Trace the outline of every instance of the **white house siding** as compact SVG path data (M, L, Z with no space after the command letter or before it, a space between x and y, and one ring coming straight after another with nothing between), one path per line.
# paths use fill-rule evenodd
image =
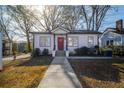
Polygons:
M35 34L34 37L34 49L37 48L39 48L41 51L42 52L45 48L48 49L50 54L52 53L53 47L54 46L53 43L53 35L51 34ZM40 43L39 39L40 41L40 36L50 36L51 38L51 42L50 47L40 47L39 41Z
M98 35L96 34L69 34L68 37L74 36L78 37L78 46L76 47L69 47L68 45L68 49L71 53L71 50L73 53L74 49L79 48L84 46L89 47L88 44L88 36L93 36L94 38L94 46L99 44L97 44L98 42L97 43L98 37Z
M101 45L102 47L106 46L106 42L112 40L115 42L112 44L117 45L122 45L123 41L122 43L123 39L122 41L122 35L111 32L107 32L104 34L103 35L100 39L101 41Z
M124 35L122 35L122 44L124 47Z
M1 71L3 67L2 60L2 33L0 31L0 69Z
M52 34L34 34L34 49L37 48L38 48L42 51L41 52L45 49L44 48L48 49L50 54L52 53L54 45L54 40L53 42L54 38L54 35ZM74 49L79 48L84 46L89 47L88 44L88 38L89 36L93 36L94 38L94 45L92 46L99 45L97 44L98 42L98 34L68 34L68 38L71 37L77 37L78 39L78 46L74 47L68 46L69 53L70 52L74 51ZM40 47L39 41L40 43L39 39L40 41L40 36L50 36L51 38L51 42L50 47ZM55 50L58 50L58 37L64 37L64 49L66 52L66 35L65 34L61 34L60 36L60 34L56 34L55 37L55 46L56 44Z

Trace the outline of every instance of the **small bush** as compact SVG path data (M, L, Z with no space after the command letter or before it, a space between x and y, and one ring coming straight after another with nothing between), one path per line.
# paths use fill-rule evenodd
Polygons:
M33 55L34 53L34 57L40 56L41 54L41 50L38 48L35 49Z
M105 56L105 52L110 51L112 51L112 55L115 56L124 56L124 46L108 46L101 48L101 54L102 52Z
M76 54L74 52L70 52L69 55L70 56L74 56Z
M101 48L100 49L100 54L103 56L112 56L112 52L113 52L111 47L107 47L109 46Z
M49 54L49 50L48 49L44 49L42 53L43 56L48 56Z
M88 55L94 56L96 53L96 49L94 48L89 48L88 51Z
M88 55L88 50L90 50L86 47L83 47L75 49L75 51L76 55L83 56L84 55Z
M116 56L124 56L124 46L113 46L112 51L113 49L113 55Z

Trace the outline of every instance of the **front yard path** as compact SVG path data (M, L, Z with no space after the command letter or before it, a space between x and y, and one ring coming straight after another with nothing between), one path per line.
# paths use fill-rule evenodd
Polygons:
M52 62L44 76L44 77L38 87L41 88L80 88L82 87L73 70L68 61L65 57L55 57Z

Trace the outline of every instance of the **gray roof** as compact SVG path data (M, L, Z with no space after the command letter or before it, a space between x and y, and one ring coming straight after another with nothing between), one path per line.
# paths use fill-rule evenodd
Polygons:
M73 30L68 33L69 34L103 34L101 32L95 31L82 30ZM32 34L51 34L53 32L29 32Z
M73 30L75 31L71 31L70 34L103 34L101 32L95 31L82 30Z
M123 27L122 31L117 31L117 29L115 28L107 28L106 31L109 29L110 29L112 30L108 32L111 32L119 34L124 34L124 29Z
M32 34L52 34L49 32L29 32Z

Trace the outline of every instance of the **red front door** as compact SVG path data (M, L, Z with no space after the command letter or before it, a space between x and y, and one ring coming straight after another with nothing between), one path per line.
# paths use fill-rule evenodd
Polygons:
M62 37L58 37L58 50L63 50L64 48L64 38Z

